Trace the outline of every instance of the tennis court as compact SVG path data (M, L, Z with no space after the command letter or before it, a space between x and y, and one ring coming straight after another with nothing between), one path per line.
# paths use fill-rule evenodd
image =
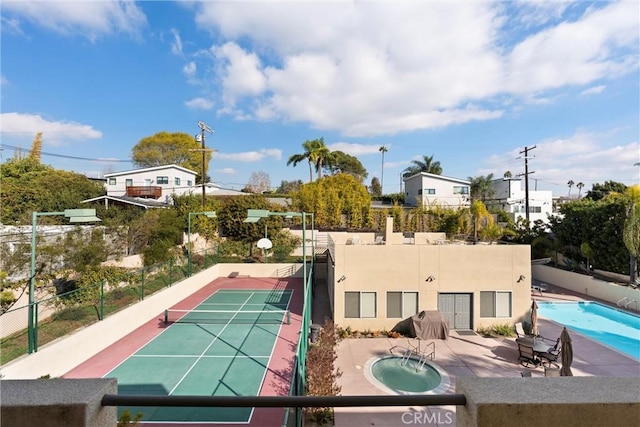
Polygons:
M166 330L105 376L118 378L119 394L184 395L245 396L258 395L274 348L274 344L282 324L290 324L288 310L291 295L290 291L236 290L218 290L192 311L182 310L165 313ZM249 422L253 408L146 408L129 408L132 413L142 412L146 421L167 421L200 422L205 421L228 422Z
M129 353L113 364L114 359L98 356L64 377L83 376L101 365L110 364L109 369L104 369L100 376L118 378L118 394L146 395L250 396L288 394L292 358L287 353L293 354L299 330L300 296L296 290L298 278L289 283L272 284L268 279L260 279L262 283L254 289L250 282L258 279L235 280L232 288L224 285L226 278L215 281L213 285L167 310L142 329L148 331L137 337L124 338L119 348L129 347ZM167 425L189 423L193 425L247 424L262 425L260 420L265 421L262 414L254 414L254 408L142 407L120 408L120 413L126 409L132 414L143 413L143 423ZM281 421L283 413L280 409L273 417ZM264 410L258 407L255 412Z

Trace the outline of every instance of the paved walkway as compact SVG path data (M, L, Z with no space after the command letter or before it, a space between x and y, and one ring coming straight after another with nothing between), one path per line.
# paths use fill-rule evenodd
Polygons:
M518 363L518 352L515 338L487 338L477 335L462 335L453 330L447 340L435 340L436 354L434 362L445 370L450 375L451 385L447 393L454 393L456 378L460 376L491 377L521 377L521 372L529 370ZM335 426L340 427L383 426L448 426L455 425L455 406L442 406L438 407L335 408ZM378 395L385 394L366 379L363 371L366 363L371 358L389 354L391 348L397 345L406 347L408 338L362 338L344 340L339 344L337 366L344 373L338 382L342 389L341 395ZM640 362L596 342L575 332L571 332L574 355L572 369L574 376L638 376L640 385ZM583 299L578 295L565 293L557 288L534 298L542 301L575 300ZM563 326L544 319L539 319L539 330L541 335L550 338L558 338ZM532 377L544 377L544 368L531 369Z

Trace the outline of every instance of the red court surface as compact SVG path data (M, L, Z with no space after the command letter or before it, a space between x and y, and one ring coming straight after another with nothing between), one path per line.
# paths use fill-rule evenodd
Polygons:
M191 310L218 290L228 289L288 290L292 291L289 309L291 313L291 324L286 324L281 327L260 392L260 396L285 396L289 394L294 358L298 343L302 318L303 298L303 281L298 278L254 278L244 277L228 278L224 277L215 280L190 296L170 307L162 307L156 316L134 331L62 376L66 378L102 378L117 366L162 332L165 328L164 319L164 310L168 308L176 309ZM283 420L284 412L282 408L255 408L250 423L188 423L191 427L206 426L280 426ZM155 423L143 422L145 426L156 425L166 427L185 425L181 423Z

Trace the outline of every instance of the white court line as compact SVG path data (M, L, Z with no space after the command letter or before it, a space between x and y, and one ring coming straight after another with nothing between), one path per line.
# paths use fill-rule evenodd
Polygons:
M211 342L203 351L202 353L185 373L182 377L176 384L169 392L168 395L172 395L176 389L184 380L197 364L203 357L209 348L219 339L217 335ZM232 320L234 319L237 314L237 312L230 320L222 329L218 334L222 334L226 328L230 325ZM240 311L249 300L254 294L253 292L239 309Z

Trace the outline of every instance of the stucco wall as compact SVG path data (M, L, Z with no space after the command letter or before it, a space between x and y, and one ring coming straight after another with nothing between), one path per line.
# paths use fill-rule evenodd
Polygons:
M335 245L335 271L333 275L334 301L334 314L336 323L343 327L349 326L355 330L374 329L392 329L401 319L386 319L386 291L419 291L419 310L436 310L438 306L438 294L442 292L451 293L472 293L472 328L517 321L525 318L531 302L530 291L531 266L529 245L390 245ZM357 319L344 317L344 295L345 291L377 291L377 318ZM512 291L512 318L480 318L479 291ZM518 282L519 275L525 275L525 280ZM340 282L336 281L343 275L347 278ZM435 276L433 281L425 280L430 276Z
M532 266L532 275L536 280L580 293L609 302L613 304L625 298L629 301L640 301L640 290L627 286L623 286L615 282L609 282L601 280L585 274L576 273L544 265L536 265ZM638 310L637 303L629 307Z

